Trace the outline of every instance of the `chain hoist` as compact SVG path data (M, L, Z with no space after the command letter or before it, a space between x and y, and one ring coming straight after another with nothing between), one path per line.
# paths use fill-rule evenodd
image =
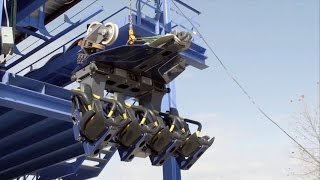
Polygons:
M134 34L133 25L132 10L132 0L129 0L129 36L128 43L131 45L135 43L136 39L136 38Z

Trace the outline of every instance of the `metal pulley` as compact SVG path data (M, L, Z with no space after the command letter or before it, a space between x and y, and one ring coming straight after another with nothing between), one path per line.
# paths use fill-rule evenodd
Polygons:
M105 46L109 46L113 44L116 41L119 34L119 29L117 25L113 23L109 22L104 25L102 23L98 22L92 22L88 27L87 29L86 36L84 39L79 42L79 44L84 52L84 53L89 54L90 54L97 51L95 50L101 50L105 49Z
M108 32L105 32L111 36L108 36L108 38L104 39L101 43L107 46L109 46L113 44L116 40L118 36L119 32L119 29L117 25L113 23L109 23L111 22L105 24L106 30Z
M109 22L104 25L102 23L98 22L93 22L88 26L86 34L87 35L86 39L96 43L99 44L101 44L100 43L104 45L109 46L113 44L117 38L119 33L119 29L117 25L111 22Z

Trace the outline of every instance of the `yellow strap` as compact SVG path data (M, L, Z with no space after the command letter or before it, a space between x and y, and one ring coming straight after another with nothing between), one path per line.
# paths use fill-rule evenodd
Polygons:
M93 94L93 97L96 99L101 99L101 97L95 94ZM82 92L79 88L78 88L74 89L74 90Z
M125 104L126 106L130 108L131 106L132 108L132 104L126 103Z
M175 124L172 124L169 131L172 132L173 131L175 126L173 125Z
M146 116L144 116L141 121L140 124L140 125L144 124L146 120Z
M108 113L107 117L109 118L113 115L114 111L112 110Z
M123 118L126 120L128 118L126 113L123 113Z
M93 97L99 100L101 97L95 94L93 94Z
M200 136L200 131L196 131L197 138L198 137Z

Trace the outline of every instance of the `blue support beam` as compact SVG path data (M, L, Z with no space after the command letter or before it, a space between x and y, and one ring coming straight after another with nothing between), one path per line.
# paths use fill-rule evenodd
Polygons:
M47 119L41 120L32 124L25 128L17 130L17 131L11 134L4 137L0 140L1 149L0 150L1 159L10 154L16 154L18 150L19 151L23 150L23 152L29 152L30 148L28 149L28 146L32 147L31 148L35 148L35 144L42 141L46 143L46 139L56 135L57 134L67 130L71 128L71 123L68 123L54 119L48 118ZM37 134L37 136L36 137L33 135ZM34 151L37 149L33 149Z
M53 37L43 43L26 54L17 60L16 60L8 65L7 68L8 69L12 68L13 67L22 61L29 57L33 54L40 50L49 44L55 41L63 36L67 33L78 27L80 25L84 23L85 22L98 14L104 10L100 9L98 10L84 19L75 23L70 26Z
M98 158L102 156L101 152L97 157L92 157L88 158L87 156L86 160L94 161L95 159L99 159L100 161L98 165L90 166L80 166L74 173L70 175L65 177L64 179L67 180L87 179L91 178L96 177L100 174L103 169L108 163L113 156L117 150L117 148L115 147L111 147L109 151L101 158ZM91 167L93 168L90 168Z
M26 112L11 109L10 110L9 107L7 111L0 116L0 139L2 139L11 135L28 127L45 119L45 117L28 113ZM3 107L1 107L0 110L7 109L7 108ZM29 119L28 121L24 121L24 119ZM10 119L10 121L7 120Z
M29 27L27 26L33 27L39 30L43 30L44 28L44 21L42 21L41 22L40 17L27 16L28 17L26 17L18 23L19 26L24 27ZM38 12L41 13L41 11Z
M24 111L50 117L61 120L70 121L70 114L66 113L66 109L71 109L70 101L59 99L40 93L30 91L16 87L4 85L5 84L0 84L0 104L7 106L5 107L13 108Z
M20 176L24 174L32 172L39 169L59 163L63 162L71 158L73 158L83 156L83 149L81 143L75 143L77 144L73 144L66 146L66 145L54 151L49 153L33 159L29 161L22 163L10 168L0 172L0 176L5 179L9 179ZM74 133L72 131L72 129L70 133Z
M68 99L71 95L69 91L58 87L30 79L17 76L13 74L1 71L0 72L0 78L2 78L0 85L0 104L6 106L7 108L11 108L48 117L67 121L71 122L70 118L71 116L70 114L71 104L69 99Z
M47 0L20 0L17 4L17 15L16 19L17 23L18 23L26 17L27 17L34 11L44 4Z
M27 75L27 77L31 77L31 78L39 80L44 82L49 79L53 72L56 72L70 64L75 63L76 57L77 59L77 54L80 49L80 47L76 46L70 49L66 52L58 55L53 58L45 65L46 67L45 69L43 68L34 71ZM69 70L69 75L68 77L64 77L70 81L71 70L70 72ZM62 81L64 81L64 79L59 79Z
M0 176L1 178L1 173L7 172L9 170L13 170L15 167L23 165L25 163L33 161L37 158L65 147L76 143L76 141L72 138L73 132L74 131L70 128L66 130L53 135L47 138L37 142L25 147L23 147L15 151L11 152L2 153L0 160L1 165L0 170Z
M67 180L80 179L87 179L91 178L96 177L100 174L103 169L108 163L113 156L117 149L115 147L111 147L109 151L105 151L108 152L103 156L102 152L98 156L94 157L81 157L76 159L76 161L72 162L66 162L52 166L42 170L39 172L40 178L40 180L44 179L55 179L63 177L63 179ZM83 161L85 160L98 163L97 165L93 165L91 169L90 166L82 166Z
M56 35L50 39L46 41L40 45L23 56L17 60L14 61L7 66L7 69L9 69L13 67L27 58L38 51L39 51L46 46L51 43L58 39L64 35L68 32L74 29L80 25L81 23L78 22L78 23L72 25L63 31Z
M81 143L75 140L70 117L71 105L70 98L71 94L68 90L24 77L17 76L7 72L0 71L0 113L0 148L0 177L4 179L8 179L19 176L62 162L66 160L84 155L83 147Z
M24 33L28 34L43 40L46 41L49 39L47 37L37 33L26 28L18 26L16 26L16 30L17 30Z
M62 177L66 177L66 176L74 174L83 162L84 162L85 158L84 156L83 156L76 159L75 162L70 162L72 163L65 162L52 166L51 166L40 171L39 172L38 174L40 175L40 180L55 179Z
M71 106L70 105L70 92L65 89L27 78L18 76L8 72L0 71L0 110L2 110L1 106L5 106L5 110L0 115L0 122L5 122L0 124L0 165L0 177L7 179L15 177L56 164L51 170L42 171L42 177L48 177L53 178L53 175L60 177L71 175L68 179L90 178L95 177L99 174L111 158L116 150L115 146L101 159L99 165L91 168L81 165L84 159L73 164L71 166L63 161L84 155L83 145L74 139L74 134L70 117ZM59 173L51 172L58 170ZM22 126L15 126L21 124L22 122ZM42 115L42 111L46 111Z
M1 18L0 22L0 26L2 26L2 20L3 18L2 19L3 15L2 17L3 9L3 5L4 1L3 3L4 0L0 0L0 20Z

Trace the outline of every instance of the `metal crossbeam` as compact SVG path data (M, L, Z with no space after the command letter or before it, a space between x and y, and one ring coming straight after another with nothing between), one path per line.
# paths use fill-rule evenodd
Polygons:
M64 120L70 122L70 113L71 105L70 100L67 99L68 95L70 98L70 92L62 88L47 84L41 82L26 78L20 77L10 73L0 72L0 77L2 77L2 81L0 84L0 105L10 108L40 115L56 119ZM15 85L18 84L25 85L21 87Z
M22 0L24 1L19 1L19 3L17 3L18 7L17 8L17 22L21 21L23 19L28 16L34 11L44 4L47 0L35 0L37 1L31 0Z

